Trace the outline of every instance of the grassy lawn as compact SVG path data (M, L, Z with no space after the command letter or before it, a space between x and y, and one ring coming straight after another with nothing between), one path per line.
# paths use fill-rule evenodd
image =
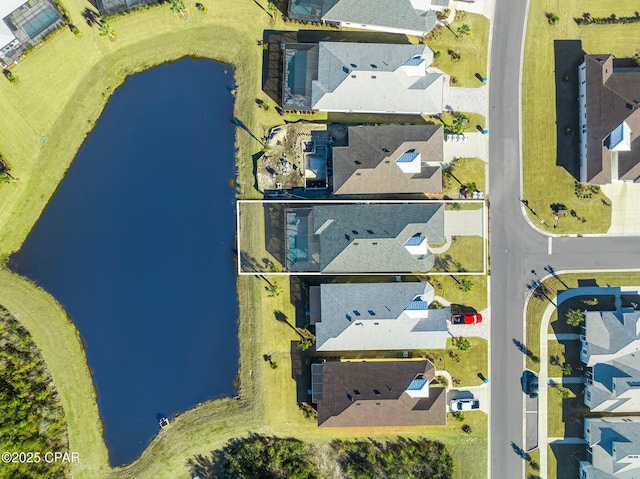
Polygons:
M563 377L562 366L565 362L573 368L570 376L580 376L583 374L582 367L580 360L580 340L570 340L566 341L548 341L548 358L546 358L548 362L548 377ZM558 358L558 364L553 364L552 357Z
M530 3L524 59L522 111L523 127L523 162L524 196L540 218L546 220L548 230L562 234L570 233L605 232L609 229L611 212L610 207L604 204L605 197L601 194L589 199L579 199L574 193L574 177L563 167L555 163L568 164L571 171L575 171L577 163L566 158L559 158L556 149L556 113L555 94L550 93L556 91L555 78L554 40L561 39L582 40L582 50L588 53L611 53L620 58L632 56L637 52L637 44L628 40L638 36L640 28L639 24L590 26L579 26L572 20L587 11L593 16L608 16L614 12L617 16L632 15L638 8L637 1L625 0L617 2L592 2L587 5L577 0L562 2L551 0L541 0ZM578 216L584 217L588 220L584 224L569 216L561 219L557 230L552 228L554 220L550 207L550 203L564 203L568 210L575 210ZM557 14L561 19L556 26L549 25L545 14L550 12ZM577 72L570 81L577 81ZM535 223L544 228L539 222L532 218Z
M466 276L473 284L472 290L468 292L461 291L456 280L450 275L438 275L436 276L419 276L420 279L430 282L434 288L436 295L442 297L453 304L465 305L473 308L478 311L482 311L488 307L487 286L487 280L486 276ZM463 278L462 274L455 277L459 280Z
M552 300L558 293L571 288L575 288L579 286L579 281L586 280L595 281L595 284L602 286L635 286L640 284L640 273L611 272L607 273L588 274L582 273L560 275L546 280L544 284L548 289L548 295ZM536 298L532 296L529 301L527 307L526 342L526 346L537 356L540 351L540 331L542 316L544 312L549 304L548 300L544 298ZM527 367L537 372L539 371L539 365L533 362L531 358L527 358ZM563 319L558 320L557 310L554 309L550 319L550 324L554 324L559 321L563 322ZM574 331L562 331L563 332L576 332Z
M529 453L531 460L526 463L525 468L525 478L530 479L538 479L540 476L540 471L531 467L532 463L539 464L539 458L540 454L539 449L537 449Z
M442 254L436 255L434 271L469 272L482 272L484 264L483 257L484 250L483 249L484 239L479 236L456 236L452 238L451 246Z
M487 163L477 158L459 158L453 165L450 178L445 178L445 184L443 190L443 194L453 199L458 199L461 186L474 182L480 191L486 192L486 179Z
M580 384L571 384L562 386L548 386L548 437L582 437L583 430L583 426L581 417L589 411L583 403L581 393L583 386ZM563 398L561 393L565 390L569 397Z
M432 350L427 352L427 356L431 357L435 365L437 370L445 370L449 372L453 378L460 378L460 387L471 386L480 386L482 382L477 375L479 373L488 374L487 360L488 354L487 341L481 338L469 337L471 345L471 349L467 351L460 351L457 347L452 344L452 338L447 339L447 348L444 350ZM460 360L458 362L451 357L450 353L457 354Z
M579 477L579 461L586 459L586 447L583 445L567 444L548 445L548 479L573 479Z
M442 70L451 76L456 78L458 83L453 86L468 87L478 87L484 84L476 77L478 73L481 77L487 75L487 58L489 31L489 20L481 15L459 12L455 21L451 24L451 28L456 34L444 27L437 27L432 35L432 39L428 36L425 41L432 50L440 52L440 57L434 60L434 66ZM471 35L456 39L457 29L463 24L467 24L471 29ZM452 50L460 54L461 60L453 62L448 52Z

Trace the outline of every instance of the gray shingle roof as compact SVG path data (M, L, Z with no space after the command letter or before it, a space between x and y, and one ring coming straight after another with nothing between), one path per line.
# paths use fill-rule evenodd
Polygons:
M586 341L589 345L589 352L591 356L596 355L603 355L616 353L624 347L634 341L640 339L640 311L622 313L610 312L587 312L585 319L585 330Z
M591 393L590 410L595 411L626 412L635 412L640 411L639 395L640 381L640 355L631 353L614 360L595 364L592 369L592 385L588 387Z
M319 49L317 78L312 83L311 106L313 110L328 111L389 112L424 114L433 114L442 112L444 80L443 74L425 71L433 59L433 52L425 45L406 45L320 42ZM402 66L417 55L425 59L420 65L407 68Z
M333 189L336 194L366 194L440 192L442 188L443 127L439 125L385 125L383 126L353 126L348 129L349 145L344 147L334 147L332 151L333 157ZM418 173L404 173L395 162L402 153L411 150L420 154L422 171Z
M623 460L629 456L640 456L640 423L634 418L616 417L618 418L585 418L585 430L589 431L589 443L592 453L591 465L584 468L587 475L585 479L636 479L640 473L640 461L636 458Z
M320 301L315 300L310 312L312 318L321 319L315 323L317 351L378 350L439 349L446 347L448 311L442 310L429 310L425 308L434 298L433 288L427 283L408 283L325 284L310 288L310 296L320 295ZM419 306L423 305L425 309L415 307L412 301L420 296Z
M372 28L379 27L417 32L421 36L426 34L435 27L437 20L435 13L430 10L425 11L415 9L412 5L410 0L324 0L322 19L329 22L350 23L356 28L362 24L368 25Z
M445 242L444 231L444 206L440 204L349 204L347 205L317 205L313 207L313 227L315 232L322 231L319 235L320 253L320 270L325 273L352 272L425 272L431 269L434 262L433 253L429 252L423 255L412 255L403 244L411 237L418 234L427 238L428 244L441 244Z

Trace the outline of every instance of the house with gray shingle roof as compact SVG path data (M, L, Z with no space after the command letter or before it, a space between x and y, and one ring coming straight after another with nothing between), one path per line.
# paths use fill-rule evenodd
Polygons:
M430 271L434 264L434 255L428 245L445 243L444 226L444 205L433 203L385 204L321 204L310 206L289 208L285 210L285 228L286 267L288 271L307 272L317 272L326 274L347 273L405 273Z
M37 45L51 32L64 25L64 19L52 0L0 0L0 64L3 68L17 60L29 47Z
M393 113L422 115L442 113L443 104L444 74L430 67L433 60L433 52L425 45L411 45L333 42L321 42L317 44L283 44L284 70L282 85L282 107L287 110L311 110L331 112Z
M398 283L326 284L309 287L311 325L315 325L317 351L407 350L424 349L445 349L448 335L448 325L449 311L444 309L428 309L429 304L434 300L434 289L430 284L422 282L411 283L397 282Z
M638 417L617 417L595 418L586 417L584 421L584 436L587 443L587 460L580 462L580 479L635 479L640 477L640 423Z
M579 92L580 148L580 181L584 183L607 184L618 180L640 182L640 68L632 59L616 59L610 54L586 55L578 70Z
M417 193L436 193L442 190L443 131L442 125L382 125L378 126L348 126L348 146L332 148L333 164L333 190L336 195L361 194Z
M325 362L312 365L312 402L317 405L318 417L318 425L322 427L344 427L436 425L445 425L447 417L446 410L446 392L444 388L430 385L435 377L435 366L428 360L405 360L401 361L369 362L365 361L353 362Z
M437 20L434 10L441 10L448 8L449 0L289 0L288 17L298 20L329 23L352 28L419 36L423 37L436 26Z
M581 359L587 367L584 402L593 412L640 412L640 311L624 311L620 312L586 312L584 332L581 338Z

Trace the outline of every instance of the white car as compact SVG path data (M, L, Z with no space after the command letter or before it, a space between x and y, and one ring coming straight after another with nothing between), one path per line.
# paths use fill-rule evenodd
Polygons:
M472 399L455 399L450 402L450 409L452 412L461 411L466 411L479 409L479 400L471 398Z

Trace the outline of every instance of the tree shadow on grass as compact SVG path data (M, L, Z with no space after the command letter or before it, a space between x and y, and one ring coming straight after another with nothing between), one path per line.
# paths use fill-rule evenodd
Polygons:
M579 102L578 67L583 62L585 53L582 49L580 40L555 40L554 45L556 102L556 118L557 140L556 165L562 167L575 178L579 180L579 131L580 127L578 115L579 109Z
M266 203L263 205L264 211L265 242L265 248L284 268L286 264L286 249L285 245L286 237L284 229L285 225L285 211L287 205L278 203Z

